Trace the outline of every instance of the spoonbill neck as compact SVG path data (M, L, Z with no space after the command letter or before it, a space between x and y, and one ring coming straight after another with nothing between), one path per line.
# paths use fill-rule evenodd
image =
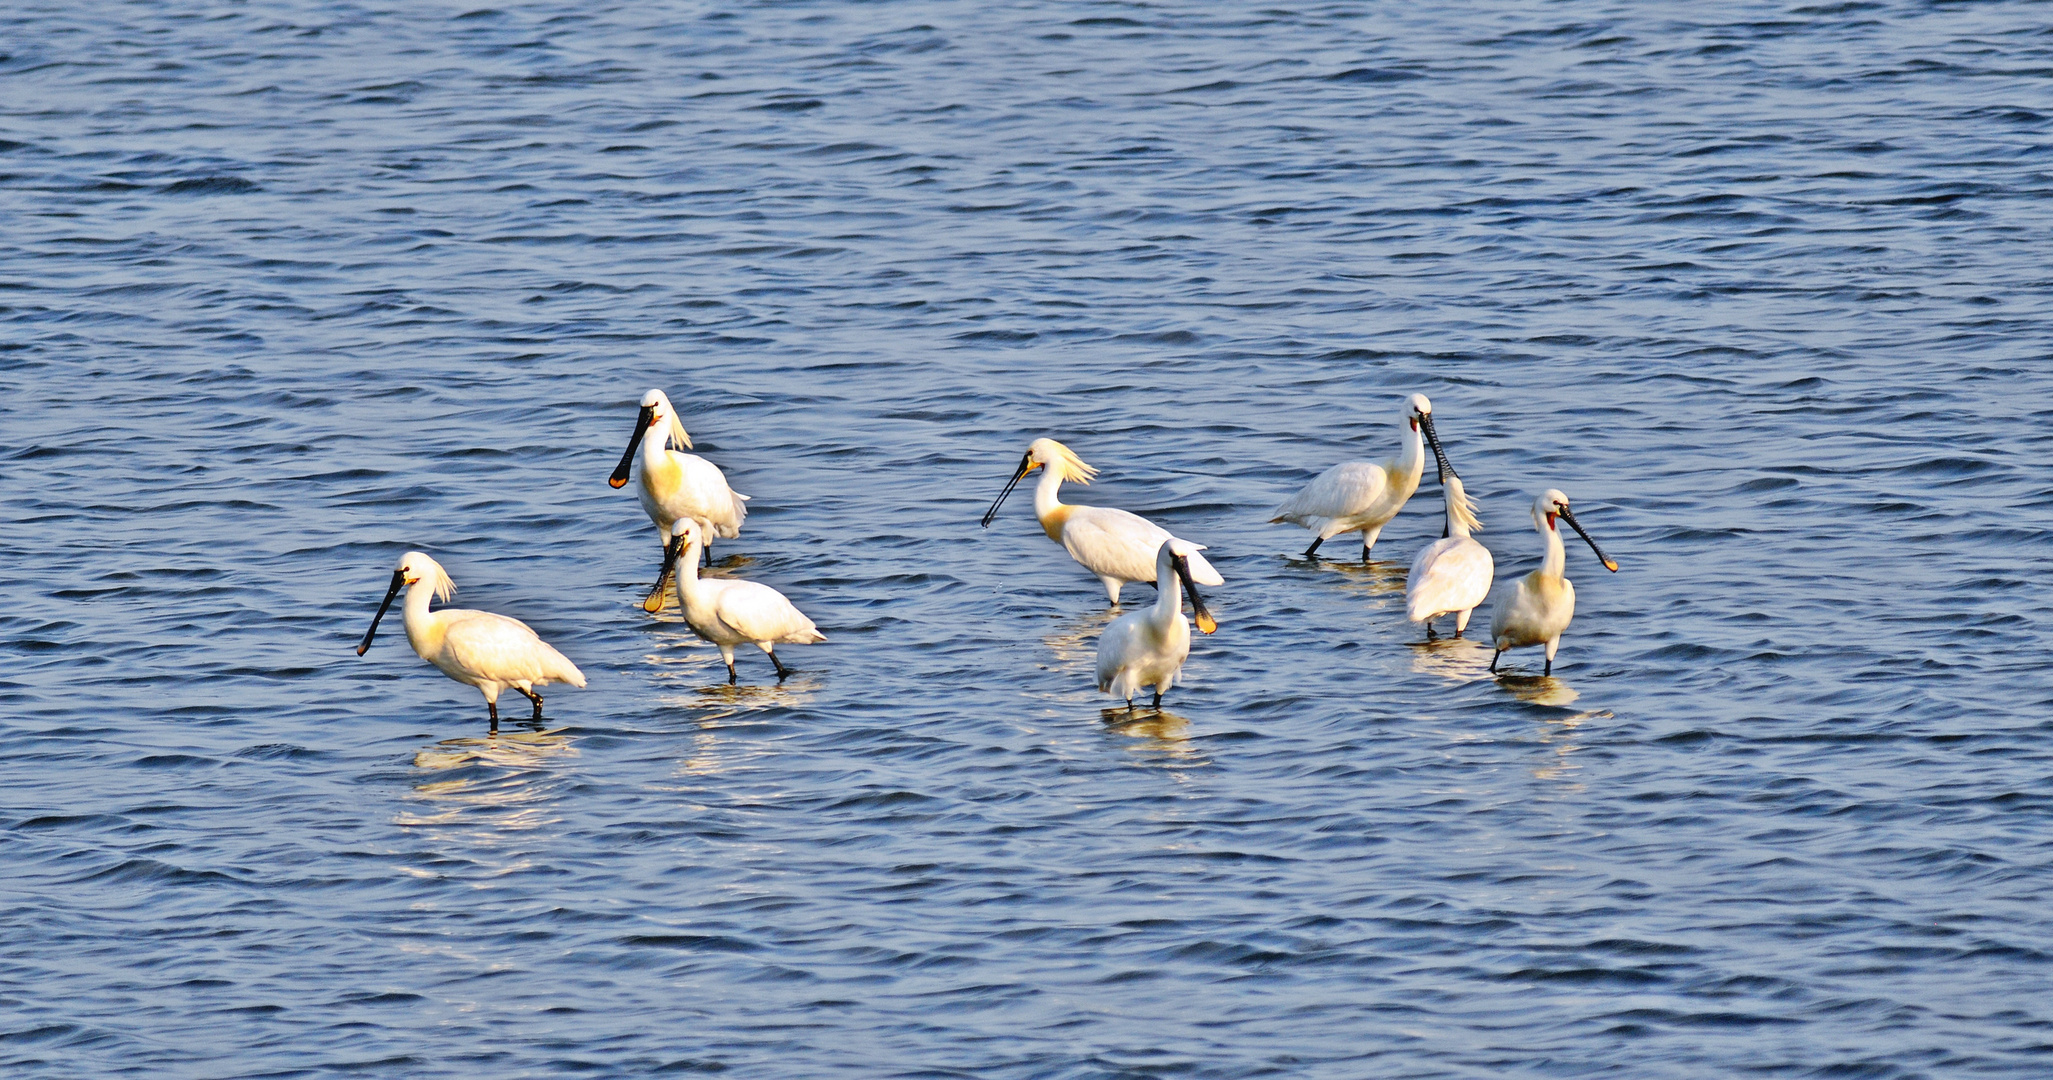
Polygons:
M419 655L426 657L438 649L440 642L440 621L429 611L434 588L426 579L422 578L408 586L404 600L403 624L409 643Z
M1407 421L1407 428L1399 457L1396 464L1399 473L1416 481L1422 474L1425 457L1423 436L1419 428Z
M1045 525L1050 517L1062 508L1063 504L1059 501L1058 493L1063 480L1059 465L1043 466L1043 474L1035 489L1034 503L1036 515Z
M699 562L702 550L702 540L695 531L689 540L677 554L674 566L674 570L677 587L681 595L695 593L702 583L699 574Z
M1555 577L1563 576L1565 568L1565 549L1560 534L1558 519L1550 514L1542 519L1543 526L1540 530L1545 538L1546 547L1543 562L1540 568L1542 574Z
M1158 573L1158 597L1150 613L1150 620L1158 626L1165 626L1181 618L1181 606L1183 599L1180 580L1172 561L1161 566Z

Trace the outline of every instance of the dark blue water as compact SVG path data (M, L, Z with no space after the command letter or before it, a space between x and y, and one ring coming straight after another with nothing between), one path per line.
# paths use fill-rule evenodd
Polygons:
M19 1077L623 1075L1073 1077L2038 1077L2053 1072L2053 690L2053 534L2053 36L2044 4L1763 5L515 4L30 4L0 11L0 546L0 1071ZM1308 538L1266 511L1332 462L1390 456L1408 392L1427 392L1505 579L1536 565L1531 494L1560 486L1622 572L1569 551L1581 603L1550 679L1528 649L1492 679L1484 645L1424 640L1402 617L1403 569L1441 526L1431 480L1362 565L1296 558ZM1105 472L1071 499L1141 511L1203 544L1228 581L1166 711L1129 721L1091 687L1103 595L1014 501L988 532L975 525L1030 438L1056 436ZM780 587L828 633L780 688L746 655L741 688L673 613L643 614L656 540L634 497L604 483L651 385L674 397L699 448L755 501L721 571ZM442 559L468 604L525 618L591 678L550 692L547 719L488 730L480 697L418 661L392 625L363 660L352 653L401 551Z

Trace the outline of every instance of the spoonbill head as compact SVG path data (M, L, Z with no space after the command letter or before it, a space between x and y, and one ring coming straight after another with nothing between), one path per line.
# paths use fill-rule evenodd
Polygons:
M987 528L1005 500L1022 479L1037 469L1045 470L1035 492L1035 513L1046 535L1063 545L1072 558L1100 579L1112 605L1117 606L1124 583L1158 580L1154 557L1163 543L1173 538L1168 531L1132 513L1114 508L1064 504L1059 499L1059 488L1066 479L1085 485L1098 473L1069 448L1054 439L1040 438L1031 443L1012 477L981 521ZM1189 567L1196 583L1210 585L1224 584L1217 571L1197 551L1203 548L1193 544Z
M616 489L625 486L638 459L640 467L637 497L659 533L659 544L667 545L675 521L688 519L698 523L705 535L708 556L712 537L736 538L747 513L744 504L748 497L733 491L719 468L703 458L683 451L693 446L672 404L662 390L652 388L643 396L631 439L608 483ZM651 596L660 603L668 573L667 559Z
M1444 471L1451 472L1434 428L1431 402L1424 394L1408 394L1400 420L1404 430L1398 458L1381 464L1363 461L1345 462L1328 469L1275 509L1269 522L1297 524L1316 533L1304 555L1311 558L1325 540L1344 532L1360 532L1363 540L1363 560L1366 564L1380 530L1398 513L1416 489L1422 476L1425 444L1430 444L1436 459Z
M1123 697L1131 711L1133 698L1142 686L1154 687L1153 707L1159 708L1162 693L1173 686L1189 653L1190 633L1181 608L1183 595L1188 595L1199 630L1210 635L1217 627L1196 589L1191 564L1204 547L1173 537L1161 543L1156 556L1158 596L1155 605L1123 615L1106 628L1099 641L1096 660L1098 690Z
M1505 650L1531 645L1544 645L1546 658L1544 674L1550 674L1559 639L1572 620L1575 600L1573 585L1565 576L1565 550L1556 522L1565 521L1585 541L1607 571L1616 572L1619 565L1605 554L1572 512L1566 495L1557 489L1548 489L1535 499L1531 515L1546 547L1542 565L1501 592L1493 614L1491 632L1494 648L1491 670L1495 672L1497 660Z
M779 592L763 584L730 578L702 579L698 573L698 558L703 539L702 527L688 519L676 522L666 557L672 567L678 600L687 624L697 636L716 645L728 669L730 685L736 683L735 646L754 643L771 659L781 681L791 673L774 652L777 643L808 644L826 641L825 636Z
M362 657L371 645L382 618L402 589L406 590L403 615L407 639L416 653L450 678L478 688L485 697L493 724L497 722L496 700L505 689L514 688L533 703L534 717L541 717L542 697L535 688L555 681L583 688L587 683L580 670L520 621L484 611L447 608L430 612L431 599L449 600L456 586L440 564L422 552L409 551L400 558L387 591L356 653Z

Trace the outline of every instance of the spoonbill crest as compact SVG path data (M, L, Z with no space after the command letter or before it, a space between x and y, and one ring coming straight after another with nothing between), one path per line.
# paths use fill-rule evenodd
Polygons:
M1062 544L1072 558L1100 579L1113 606L1117 607L1124 582L1157 581L1156 552L1173 537L1168 531L1135 514L1115 508L1065 504L1058 500L1059 487L1066 479L1086 486L1097 472L1061 442L1042 437L1031 443L1014 475L982 519L982 526L988 528L1000 507L1020 481L1037 468L1046 470L1035 491L1035 513L1049 538ZM1196 552L1204 548L1189 544L1189 574L1199 584L1218 585L1225 583L1216 570Z
M1182 612L1178 581L1189 596L1199 630L1210 635L1217 627L1195 588L1191 564L1203 547L1173 537L1161 543L1156 556L1158 598L1152 606L1123 615L1108 626L1099 639L1096 661L1098 690L1124 697L1131 712L1134 696L1143 685L1154 687L1153 707L1159 708L1163 692L1174 685L1190 650L1190 630Z
M665 560L672 567L678 600L688 626L701 638L715 644L727 666L730 684L736 683L735 646L752 643L760 647L773 662L780 681L791 673L773 652L776 643L805 644L824 642L827 638L777 590L763 584L737 579L700 579L697 569L702 540L701 526L687 518L676 522Z
M1424 622L1428 638L1433 636L1432 621L1449 613L1456 615L1455 637L1461 637L1475 608L1487 598L1494 576L1494 562L1490 552L1470 535L1482 527L1460 479L1442 458L1440 477L1446 504L1446 535L1421 549L1408 574L1406 592L1407 616L1412 622Z
M749 497L732 491L719 467L696 455L681 452L693 446L672 404L660 389L651 389L641 398L640 409L630 442L608 481L615 490L625 485L638 456L640 467L638 489L639 501L659 531L659 545L666 548L676 521L688 519L698 524L707 537L736 538L747 512L743 504ZM666 557L653 595L660 601L669 563Z
M1556 525L1557 519L1568 523L1580 535L1607 570L1615 573L1619 566L1605 554L1571 512L1567 495L1551 488L1534 500L1532 518L1546 545L1543 565L1501 592L1493 614L1491 632L1495 650L1490 669L1494 673L1499 656L1509 649L1538 644L1545 646L1546 664L1543 674L1549 675L1560 637L1572 620L1575 598L1572 583L1564 577L1565 549Z
M1380 530L1397 515L1420 483L1424 460L1423 440L1431 443L1437 457L1444 459L1433 427L1431 403L1423 394L1409 394L1402 420L1407 429L1398 459L1382 464L1360 461L1339 463L1325 471L1274 511L1270 523L1293 523L1316 532L1315 539L1303 554L1311 558L1325 540L1342 533L1360 531L1363 541L1363 563L1367 563Z
M393 572L388 591L356 653L365 655L386 612L401 588L407 589L403 617L407 640L417 654L454 680L478 688L486 699L492 722L498 722L496 701L505 688L513 688L532 701L536 719L542 716L543 698L534 688L554 681L582 688L587 681L578 668L520 621L493 613L464 609L429 610L431 598L448 601L456 588L439 563L420 551L406 552Z

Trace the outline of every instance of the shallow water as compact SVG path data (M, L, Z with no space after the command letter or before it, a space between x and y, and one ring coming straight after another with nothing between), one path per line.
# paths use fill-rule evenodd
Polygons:
M9 1075L529 1075L717 1071L743 1076L2039 1076L2052 1067L2048 631L2053 44L2042 6L1941 4L1179 7L1111 4L549 4L14 5L0 22L0 381L9 574L0 683L0 1063ZM1402 617L1403 569L1441 526L1431 479L1362 567L1342 537L1315 564L1267 509L1331 462L1393 453L1403 394L1427 392L1505 578L1536 564L1531 493L1558 485L1622 569L1607 575L1570 539L1580 606L1550 679L1526 649L1494 680L1475 641L1427 643ZM1134 509L1201 543L1228 581L1167 709L1130 719L1091 688L1103 594L1035 525L1022 491L987 532L977 519L1033 436L1060 437L1104 474L1070 499ZM605 484L647 386L674 396L699 449L755 500L722 569L784 589L829 635L780 687L752 654L740 688L674 615L641 612L657 539L631 494ZM480 698L410 655L395 620L361 661L351 652L404 549L441 558L469 604L522 617L584 668L590 687L549 691L546 721L487 727Z

